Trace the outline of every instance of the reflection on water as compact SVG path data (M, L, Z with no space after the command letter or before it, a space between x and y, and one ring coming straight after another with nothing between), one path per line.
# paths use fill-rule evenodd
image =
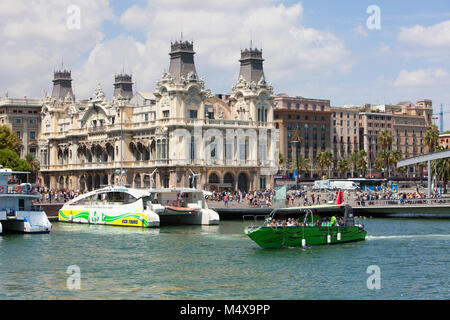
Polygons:
M7 235L0 238L0 299L448 299L448 269L450 236L448 232L450 222L442 220L367 219L365 223L368 234L367 241L338 245L262 250L243 233L245 223L238 221L224 221L215 226L169 226L147 229L79 224L54 223L52 233L42 235ZM366 288L367 267L374 264L380 266L382 278L382 289L373 291ZM72 265L79 266L81 274L81 290L69 290L67 286L67 268Z

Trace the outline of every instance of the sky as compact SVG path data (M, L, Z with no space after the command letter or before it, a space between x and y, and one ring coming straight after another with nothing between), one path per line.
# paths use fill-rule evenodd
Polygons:
M134 1L114 0L1 0L0 6L0 96L42 98L46 92L51 93L53 72L63 67L72 71L73 89L77 99L89 98L100 83L107 96L112 97L114 75L123 72L132 73L135 91L153 92L163 72L168 70L170 42L182 39L194 42L196 70L211 92L228 94L238 77L240 50L251 46L263 49L265 78L273 85L275 93L286 93L293 96L331 100L333 106L372 104L395 104L402 101L416 101L423 98L432 99L437 118L441 103L445 111L444 130L450 130L450 2L446 0L420 1L389 0L383 1L348 0L336 1L307 0L303 1L255 0L138 0Z

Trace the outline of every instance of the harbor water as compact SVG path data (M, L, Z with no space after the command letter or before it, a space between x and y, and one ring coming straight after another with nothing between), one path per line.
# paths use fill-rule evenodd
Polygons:
M303 248L261 249L242 232L247 223L240 221L223 221L217 226L163 226L158 229L147 229L59 223L54 222L51 234L30 235L12 234L0 236L0 299L199 299L203 300L226 299L272 299L276 300L329 299L449 299L450 257L450 221L426 219L362 219L368 234L366 241L336 245L327 245ZM72 284L73 270L79 270L79 286L74 288ZM378 277L379 289L373 286L374 275Z

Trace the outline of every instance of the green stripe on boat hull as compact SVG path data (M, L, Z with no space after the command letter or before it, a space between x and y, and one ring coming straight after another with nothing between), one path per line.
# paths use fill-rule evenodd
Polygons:
M365 240L367 232L361 229L357 226L339 227L309 227L305 226L289 227L266 227L252 228L250 227L245 229L245 233L262 248L300 247L302 246L302 239L306 240L306 246L315 245L344 243ZM328 241L328 235L332 236L329 243ZM340 233L340 240L338 240L338 233Z

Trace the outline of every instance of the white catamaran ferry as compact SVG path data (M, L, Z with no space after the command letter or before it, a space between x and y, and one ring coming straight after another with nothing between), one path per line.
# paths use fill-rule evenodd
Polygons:
M38 206L34 205L33 201L41 198L40 194L33 192L32 184L24 183L20 184L15 178L15 175L22 174L28 174L28 172L23 172L13 171L7 168L0 168L0 234L7 232L32 233L49 233L52 227L45 212Z
M214 210L208 209L201 190L193 189L152 189L148 190L128 188L121 186L108 186L79 196L68 202L59 210L58 221L122 226L143 227L159 227L161 222L185 224L219 224L219 216Z
M218 213L212 209L208 208L203 191L201 190L190 188L169 188L165 189L149 189L151 207L153 211L157 213L164 222L182 224L211 225L219 224L220 220Z

